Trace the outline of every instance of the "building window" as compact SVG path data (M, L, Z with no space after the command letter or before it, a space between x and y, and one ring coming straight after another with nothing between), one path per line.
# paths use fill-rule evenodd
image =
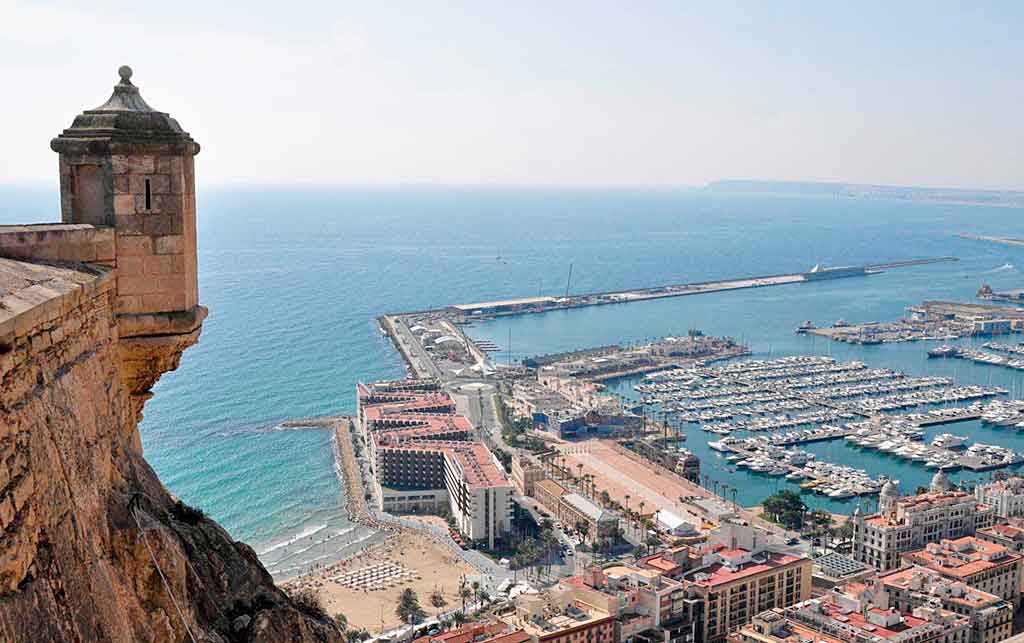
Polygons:
M145 194L145 208L147 211L151 210L151 182L149 178L146 178L144 182Z

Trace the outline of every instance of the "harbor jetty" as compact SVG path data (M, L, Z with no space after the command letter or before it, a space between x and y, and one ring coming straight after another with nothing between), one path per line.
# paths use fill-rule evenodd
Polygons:
M857 266L829 267L815 266L806 272L742 277L711 281L669 284L651 287L570 295L569 283L564 296L542 296L454 305L446 309L465 319L469 319L535 313L563 309L623 303L745 289L787 285L835 279L867 276L881 273L887 270L932 264L958 261L958 257L945 256L928 258L904 260Z
M992 343L987 343L982 346L990 350L979 350L964 346L956 346L944 345L928 352L929 358L937 358L961 359L976 363L995 366L1017 370L1024 370L1024 348L1020 345L1012 345Z

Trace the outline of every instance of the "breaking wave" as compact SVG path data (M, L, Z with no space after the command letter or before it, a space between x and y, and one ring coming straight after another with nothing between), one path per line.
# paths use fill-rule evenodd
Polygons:
M1006 272L1015 270L1015 266L1010 263L1006 263L1002 265L982 273L983 274L988 274Z

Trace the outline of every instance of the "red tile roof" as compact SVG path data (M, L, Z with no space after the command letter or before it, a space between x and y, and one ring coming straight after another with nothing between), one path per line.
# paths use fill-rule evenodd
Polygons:
M1000 602L1001 598L997 596L971 587L960 581L955 581L941 578L937 571L922 566L908 567L878 576L883 584L906 590L917 591L928 593L943 586L950 587L960 586L962 592L960 596L948 595L947 599L953 602L964 604L972 608L977 608ZM853 594L850 590L852 584L847 584L847 594Z
M803 560L811 563L809 559L773 552L763 552L760 556L760 562L752 561L741 564L734 570L721 563L715 563L695 570L684 578L688 581L703 586L713 587L784 567ZM727 558L734 558L751 553L744 550L734 549L726 549L715 552ZM703 574L708 577L696 580L697 574Z
M903 557L908 561L937 571L944 575L964 579L974 575L997 567L1018 564L1021 559L1020 555L1012 552L1002 545L985 541L972 536L968 536L952 540L944 540L937 547L933 544L921 550L906 553Z

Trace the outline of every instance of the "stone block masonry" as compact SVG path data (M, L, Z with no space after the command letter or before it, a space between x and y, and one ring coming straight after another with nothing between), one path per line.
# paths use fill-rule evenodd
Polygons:
M0 256L41 261L85 262L114 267L115 255L115 238L113 229L84 224L41 224L37 225L5 226L0 227Z

